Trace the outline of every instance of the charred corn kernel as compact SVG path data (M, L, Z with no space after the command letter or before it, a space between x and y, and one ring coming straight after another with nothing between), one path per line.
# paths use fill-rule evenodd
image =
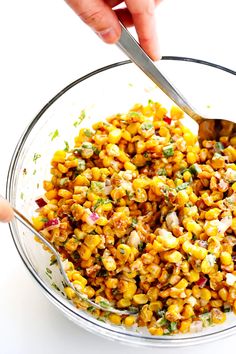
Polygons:
M105 285L110 289L114 289L117 288L118 284L118 279L116 278L109 278L105 281Z
M147 160L146 159L143 155L139 154L137 154L133 157L132 162L133 164L137 166L135 167L141 167L145 165Z
M226 314L222 312L222 311L217 308L213 308L211 311L211 319L213 324L219 324L223 323L226 319Z
M137 285L135 283L131 283L131 281L127 286L125 292L124 290L123 296L125 299L129 299L131 300L136 292L137 290Z
M54 162L63 163L65 162L66 154L67 153L63 150L59 150L55 152L53 158L53 160Z
M102 262L104 266L107 269L105 270L112 271L116 269L116 263L113 257L111 256L107 256L109 257L102 257Z
M189 331L191 323L192 323L192 320L190 319L186 320L181 321L180 328L179 326L179 331L183 333L187 333Z
M124 325L128 327L130 327L134 325L136 320L136 317L131 315L127 316L124 320Z
M228 297L228 292L226 288L221 288L218 293L221 299L226 302Z
M147 295L149 299L149 301L153 302L157 300L158 296L158 289L156 287L152 287L147 291Z
M133 301L138 305L143 305L147 303L148 301L148 296L145 294L137 294L133 296Z
M109 317L108 317L111 322L116 325L120 325L121 323L121 318L118 314L112 313L114 314L110 314Z
M84 238L84 242L88 248L92 251L96 248L101 241L101 237L99 235L95 235L89 234Z
M156 336L160 336L164 334L164 329L161 327L149 327L148 329L150 333L151 334Z
M216 299L218 300L212 300L210 301L210 305L215 308L219 308L222 307L223 303L224 302L220 299Z
M189 165L192 165L196 163L198 159L196 154L192 152L188 152L187 155L187 161Z
M81 258L82 259L84 260L88 260L91 256L91 251L86 245L82 244L78 249L78 252Z
M118 129L114 129L111 131L110 132L108 136L108 139L109 143L116 144L119 142L122 136L122 130L117 128Z
M177 194L177 202L180 207L185 205L189 200L189 197L186 191L182 190L183 191L179 191Z
M221 212L222 211L218 208L213 208L209 210L205 213L205 218L206 220L210 220L217 219Z
M64 291L68 299L71 300L76 297L76 293L75 292L72 288L68 287L66 287L65 286Z
M79 241L75 238L71 237L73 238L68 239L65 244L64 247L69 253L76 251L77 248L79 244Z
M193 308L190 304L186 304L184 307L184 308L181 314L184 319L188 319L193 317L195 313L194 312Z
M180 306L179 308L178 304L173 304L169 306L168 307L168 308L165 314L165 318L169 321L171 322L175 322L179 320L181 318L180 311Z
M148 305L144 305L141 310L139 316L141 320L145 323L147 323L151 321L153 313L150 309Z
M117 303L118 308L125 308L130 306L131 305L131 301L128 299L120 299Z
M118 248L117 246L117 250L116 257L121 261L126 262L128 259L131 253L131 249L130 246L129 246L125 244L119 244Z
M199 280L200 276L199 272L198 272L194 270L190 270L188 278L189 282L195 282Z
M200 295L201 299L206 300L208 302L211 298L211 291L206 288L202 288L200 291Z
M232 262L232 257L230 253L228 252L223 251L220 256L220 259L222 264L227 266L231 264L233 261Z
M169 252L165 252L163 256L165 260L171 263L179 263L181 260L183 256L182 255L179 251L167 251Z
M127 160L124 164L124 168L127 170L133 171L132 172L136 170L136 166L132 163L128 161Z

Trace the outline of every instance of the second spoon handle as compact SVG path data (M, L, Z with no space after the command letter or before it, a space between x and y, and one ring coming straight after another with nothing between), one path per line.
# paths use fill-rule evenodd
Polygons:
M152 80L158 87L188 115L198 122L203 118L199 115L198 115L190 105L187 100L167 79L160 71L140 46L134 38L125 27L121 24L122 31L121 32L121 36L117 44L120 49Z

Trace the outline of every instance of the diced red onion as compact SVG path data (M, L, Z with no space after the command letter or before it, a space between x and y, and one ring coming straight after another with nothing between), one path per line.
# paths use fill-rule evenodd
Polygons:
M99 219L99 215L96 213L95 212L91 213L88 217L87 220L89 224L90 225L91 225L95 224L98 219Z
M60 223L59 219L57 218L49 220L46 222L45 221L44 228L45 229L49 230L48 231L53 229L59 227Z
M204 276L200 277L200 279L195 283L200 287L198 288L203 288L206 284L208 279Z
M35 200L35 201L39 208L41 208L45 206L46 204L47 206L47 204L46 200L42 197L40 197Z
M168 124L170 125L171 123L171 118L170 118L167 116L166 115L163 119L163 121L164 121Z

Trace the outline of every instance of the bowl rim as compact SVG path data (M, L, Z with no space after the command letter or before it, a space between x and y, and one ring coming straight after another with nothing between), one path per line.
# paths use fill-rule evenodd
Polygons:
M98 323L97 319L91 320L82 316L78 312L76 308L69 303L69 301L65 301L51 289L45 285L39 276L29 262L15 235L16 230L15 225L14 219L9 225L13 241L21 259L31 275L50 300L58 307L63 307L69 316L77 315L83 321L89 322L92 326L102 330L104 335L109 336L112 332L116 335L118 339L124 340L128 342L130 338L140 340L136 343L143 345L150 343L162 346L190 345L201 342L207 342L215 339L220 336L224 337L231 334L236 327L236 324L212 333L204 333L195 337L188 336L190 337L158 336L147 336L136 333L120 332L118 325L116 330L109 327L104 323ZM14 171L23 147L32 130L46 110L63 95L69 90L81 82L85 81L91 77L108 70L125 65L130 64L131 60L126 60L104 66L89 73L75 80L66 86L44 105L44 106L26 128L20 138L14 150L10 163L7 176L6 191L6 198L11 201ZM236 75L236 71L226 67L204 60L178 56L163 56L161 60L164 61L172 61L189 62L212 67L233 75ZM145 343L138 342L143 339Z

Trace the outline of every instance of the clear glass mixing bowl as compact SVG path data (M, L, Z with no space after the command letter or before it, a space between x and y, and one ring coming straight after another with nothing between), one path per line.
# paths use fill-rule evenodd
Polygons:
M111 114L125 112L136 103L147 103L148 99L156 100L162 103L165 107L170 108L171 102L140 70L128 61L113 64L95 71L77 80L66 87L47 103L26 129L17 145L10 165L7 186L7 197L12 204L30 219L35 212L36 207L35 199L43 193L42 181L50 177L50 161L56 149L63 149L66 143L73 147L73 138L81 127L90 127L93 122L104 119ZM134 345L160 347L173 347L197 344L221 338L234 333L236 326L236 316L230 314L226 322L222 325L206 328L202 332L171 336L153 337L143 329L130 329L97 320L88 313L76 309L63 294L62 279L55 265L50 267L50 254L43 249L41 244L35 242L33 235L15 219L10 226L13 239L20 256L28 270L50 301L56 305L58 309L78 325L95 334ZM158 65L161 69L201 113L214 117L234 117L236 122L235 98L236 86L236 72L217 65L194 59L174 57L164 57ZM191 119L185 119L186 124L196 129ZM45 270L49 267L50 271Z

